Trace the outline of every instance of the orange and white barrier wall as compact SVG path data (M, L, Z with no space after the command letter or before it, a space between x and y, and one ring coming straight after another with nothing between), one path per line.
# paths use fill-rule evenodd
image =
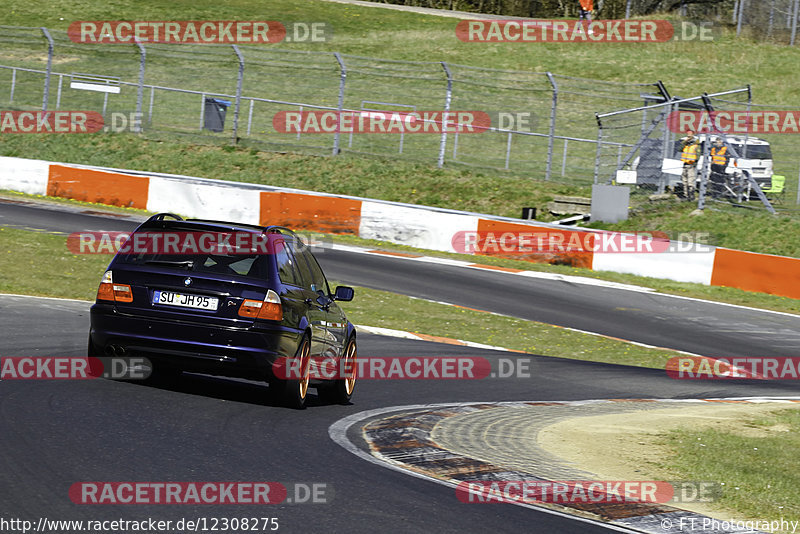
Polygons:
M572 237L584 238L591 230L561 227L534 222L530 223L483 215L420 206L223 181L106 170L92 167L0 156L0 189L68 198L111 205L139 208L155 212L169 211L189 217L235 221L253 224L277 224L296 229L333 233L344 233L431 250L454 252L452 240L457 232L544 232L563 235L565 243ZM712 247L707 247L705 252L622 253L588 250L575 253L536 253L517 258L538 262L558 263L596 270L610 271L718 286L726 286L800 299L800 259Z

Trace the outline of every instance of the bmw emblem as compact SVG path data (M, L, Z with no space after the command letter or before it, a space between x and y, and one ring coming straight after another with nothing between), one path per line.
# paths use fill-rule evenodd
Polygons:
M183 282L185 286L190 286L192 283L192 279L189 277L187 277Z

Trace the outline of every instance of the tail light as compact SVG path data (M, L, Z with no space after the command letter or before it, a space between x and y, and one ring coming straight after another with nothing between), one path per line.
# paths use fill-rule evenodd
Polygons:
M131 286L126 284L115 284L113 281L112 271L106 271L104 274L98 289L96 299L99 300L115 302L132 302L133 298Z
M239 316L256 319L279 321L283 318L281 302L279 297L274 290L269 289L263 301L248 299L244 300L240 306L238 313Z

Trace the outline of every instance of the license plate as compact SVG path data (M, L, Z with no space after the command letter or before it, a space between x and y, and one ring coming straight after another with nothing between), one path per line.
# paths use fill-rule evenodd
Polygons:
M164 291L156 290L153 294L153 304L157 304L198 309L202 309L215 311L218 307L218 298L198 295L177 293L169 291Z

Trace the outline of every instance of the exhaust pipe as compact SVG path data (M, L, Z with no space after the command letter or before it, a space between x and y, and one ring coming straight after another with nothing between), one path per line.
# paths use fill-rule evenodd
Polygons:
M128 352L125 348L119 345L112 344L105 347L104 351L106 355L111 356L123 356Z

